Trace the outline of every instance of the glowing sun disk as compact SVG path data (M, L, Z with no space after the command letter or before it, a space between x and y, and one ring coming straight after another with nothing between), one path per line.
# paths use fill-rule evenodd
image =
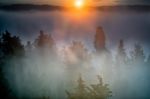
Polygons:
M75 7L79 8L83 7L84 3L83 0L76 0L75 3Z

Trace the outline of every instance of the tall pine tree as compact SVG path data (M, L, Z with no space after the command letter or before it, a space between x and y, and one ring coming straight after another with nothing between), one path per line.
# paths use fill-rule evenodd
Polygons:
M119 43L116 57L116 62L118 66L125 65L127 62L128 58L126 54L126 52L124 46L124 41L122 40L120 40Z

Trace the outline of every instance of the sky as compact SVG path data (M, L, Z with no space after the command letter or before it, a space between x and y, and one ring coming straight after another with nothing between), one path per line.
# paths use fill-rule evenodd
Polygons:
M128 5L140 4L144 5L142 4L146 5L150 5L150 0L84 0L90 4L95 5L112 5L116 4L119 5L117 4L121 5L119 4L123 5L121 4L125 5L123 4ZM69 2L75 1L73 0L1 0L0 3L12 4L15 3L27 3L42 4L48 4L59 5L63 5Z

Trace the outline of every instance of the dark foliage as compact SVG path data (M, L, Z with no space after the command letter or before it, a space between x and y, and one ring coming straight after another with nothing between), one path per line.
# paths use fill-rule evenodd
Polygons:
M44 47L48 48L52 48L54 44L53 37L52 39L51 35L46 34L42 31L40 31L40 35L38 37L35 41L35 46L39 48L46 48Z
M135 62L139 62L137 63L141 62L140 63L142 62L143 63L145 59L145 57L143 49L141 45L139 44L135 44L134 49L134 50L131 55L132 55L132 61Z
M6 55L6 57L8 56L12 57L10 56L22 56L24 53L24 48L22 44L21 45L21 41L19 37L17 36L12 36L11 33L10 34L7 30L6 32L2 34L1 41L1 46L2 52L5 58Z
M108 87L108 84L104 84L102 79L99 75L98 77L99 83L97 84L93 84L89 86L86 85L81 76L80 76L78 80L78 83L77 87L76 87L74 92L70 92L66 91L68 98L69 99L107 99L112 96L112 93Z
M97 27L95 36L94 41L95 39L94 44L94 46L97 52L103 51L106 50L105 45L105 43L106 39L105 34L102 27Z
M19 58L23 57L24 53L24 47L21 43L21 42L20 38L16 36L12 36L11 33L10 33L7 31L4 32L6 33L2 33L0 40L0 49L1 47L0 51L1 55L0 56L0 98L13 98L15 97L9 88L8 82L4 74L3 67L4 66L10 61L8 60L10 60L15 57L15 58Z

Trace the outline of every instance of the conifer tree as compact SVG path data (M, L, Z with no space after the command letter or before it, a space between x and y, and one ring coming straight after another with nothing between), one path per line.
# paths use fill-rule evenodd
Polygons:
M97 84L93 84L90 86L85 85L85 81L82 80L81 75L78 80L78 84L76 90L72 93L71 93L67 91L66 91L68 98L69 99L107 99L112 96L112 93L108 87L108 84L104 84L102 79L99 75L98 77L99 83Z
M97 78L98 76L99 83L97 84L93 84L91 85L92 89L91 92L94 93L93 97L90 99L107 99L112 96L112 91L110 91L109 87L108 89L108 84L104 84L102 79L101 76L98 75Z
M46 34L42 31L40 31L40 35L38 37L35 41L35 43L36 47L41 48L52 48L54 44L53 37L52 39L51 35Z
M2 35L0 38L0 47L1 53L4 55L0 56L0 98L3 99L12 99L16 97L12 94L11 88L10 90L9 86L8 81L5 74L4 70L4 66L8 66L5 64L9 64L10 61L9 61L12 57L16 56L14 57L19 57L20 59L20 55L21 57L24 53L24 49L23 45L22 45L19 37L15 36L11 36L11 35L7 30L4 34L3 32ZM12 63L11 65L13 65Z
M72 46L70 46L71 51L75 54L78 59L82 61L84 60L88 60L86 59L89 58L88 56L88 52L86 48L85 48L83 43L81 42L73 41Z
M7 30L6 32L2 34L2 43L1 41L2 45L1 43L2 49L2 53L3 51L4 56L19 56L24 54L24 47L21 43L21 41L19 37L17 36L11 36L11 32L10 34Z
M85 63L91 64L90 63L90 59L91 57L84 45L81 41L73 41L71 45L69 46L67 50L64 51L65 55L64 58L65 56L66 62L68 65L73 65L80 66L85 65ZM87 65L86 66L87 68Z
M26 48L27 51L31 51L32 49L32 45L30 41L27 41Z
M128 60L127 57L124 46L124 41L122 40L119 41L118 49L116 57L116 61L117 65L121 65L126 64L127 60Z
M134 47L134 49L131 55L132 57L132 61L135 63L144 63L145 59L145 57L143 49L141 45L139 44L135 44Z
M105 45L105 43L106 39L105 34L102 27L97 27L96 32L94 39L94 46L97 52L105 51L106 50Z
M86 87L88 86L85 85L85 81L83 80L81 76L80 76L77 82L78 82L78 84L76 88L75 87L75 92L73 93L71 93L67 91L66 92L68 96L68 99L88 99L88 93Z

